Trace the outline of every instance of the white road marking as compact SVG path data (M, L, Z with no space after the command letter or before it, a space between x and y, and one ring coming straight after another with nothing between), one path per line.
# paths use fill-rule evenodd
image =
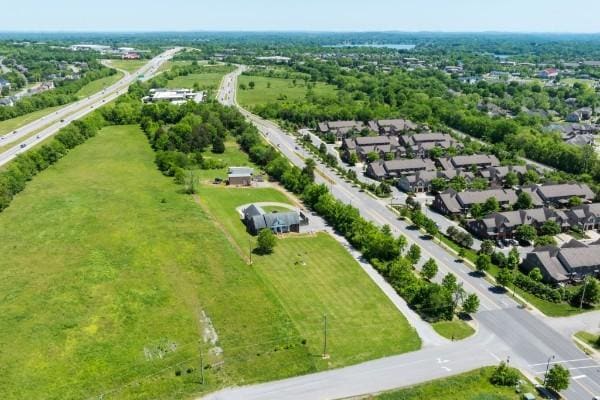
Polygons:
M580 375L572 377L573 380L578 380L584 378L588 377L586 376L588 375Z
M571 362L590 361L594 361L589 358L583 358L581 359L566 360L554 361L550 362L551 365L554 364L566 363ZM531 364L529 365L530 367L542 365L547 365L548 363L546 362L542 362L544 363Z

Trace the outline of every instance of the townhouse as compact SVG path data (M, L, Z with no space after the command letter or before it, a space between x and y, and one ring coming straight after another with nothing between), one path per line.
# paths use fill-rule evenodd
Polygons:
M394 178L398 178L404 175L413 175L419 172L428 171L436 171L435 164L430 159L399 159L398 160L384 161L378 161L369 164L366 172L367 176L378 180Z
M437 194L433 203L433 207L441 213L450 216L462 214L467 214L473 205L485 203L489 198L495 198L502 208L508 208L515 204L518 198L514 189L492 189L480 191L471 191L457 192L451 188L446 190Z
M545 282L556 284L576 280L581 280L588 276L597 276L600 269L600 240L589 244L585 244L576 240L572 240L561 247L551 246L546 246L535 249L527 255L520 268L526 273L528 273L535 268L539 268Z

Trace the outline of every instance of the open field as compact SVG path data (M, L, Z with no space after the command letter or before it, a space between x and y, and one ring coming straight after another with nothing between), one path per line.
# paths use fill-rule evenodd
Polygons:
M461 320L454 320L452 321L442 321L434 323L432 325L436 332L442 336L450 339L459 340L464 339L474 334L475 330L467 323Z
M234 70L233 67L219 66L206 66L204 72L192 74L185 76L181 76L169 81L167 86L170 88L192 88L197 84L202 90L217 90L224 75Z
M87 84L79 90L76 94L79 98L87 97L100 91L107 87L112 85L121 79L124 75L121 71L117 71L117 73L113 75L93 81Z
M104 399L176 398L228 384L268 380L315 371L313 358L301 343L302 337L277 298L253 269L249 268L209 217L191 199L180 194L180 188L158 172L153 162L154 155L138 127L114 127L106 129L34 179L0 216L0 293L0 342L3 364L0 379L0 396L4 399L40 398L51 399L87 398L111 391ZM215 345L199 341L206 326L198 320L203 310L212 320L218 339ZM199 386L199 342L204 352L206 386ZM225 349L221 357L206 353L217 346ZM137 380L140 385L122 386ZM180 369L184 371L180 377L174 373Z
M304 99L308 90L303 80L297 80L296 85L293 84L293 79L274 78L259 76L255 76L241 75L239 78L237 97L238 102L245 107L250 107L271 102L298 100ZM318 82L313 89L313 92L317 94L335 94L336 89L334 86ZM248 86L251 81L255 82L255 88L250 90ZM242 84L246 86L246 91L239 88Z
M520 394L515 393L514 387L503 387L492 385L489 381L495 367L488 367L461 374L453 377L437 380L412 387L383 394L374 397L379 400L419 400L426 399L449 400L517 400L522 398ZM522 393L528 393L536 394L535 390L530 383L526 383L522 388Z
M178 65L181 66L188 65L192 62L190 61L178 61L166 60L168 61L164 61L158 69L157 72L161 72L169 70L174 66Z
M30 113L14 118L3 121L0 121L0 135L4 135L13 131L21 126L25 125L42 117L48 115L65 106L58 106L56 107L51 107L40 110Z
M145 65L149 60L124 60L110 59L110 64L116 68L124 70L130 73L132 73L136 71Z
M419 349L420 342L415 332L342 246L328 234L321 233L316 235L294 235L280 238L273 254L265 256L253 255L253 267L292 319L294 325L307 341L307 347L318 369L337 367L384 356ZM269 188L231 188L223 186L207 185L199 189L200 202L237 244L242 255L253 247L256 239L248 234L235 209L242 204L267 201L291 203L290 199L278 190ZM323 350L323 315L328 317L328 352L332 358L324 362L319 356Z

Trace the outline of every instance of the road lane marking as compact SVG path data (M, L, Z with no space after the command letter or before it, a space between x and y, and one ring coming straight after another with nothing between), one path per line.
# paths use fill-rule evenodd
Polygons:
M577 380L582 379L587 377L587 375L580 375L572 377L573 380Z
M549 363L551 365L554 364L566 363L571 362L590 361L594 361L592 359L588 358L580 358L582 359L563 360L553 361ZM542 365L547 365L548 363L549 362L542 362L544 363L531 364L529 365L530 367Z

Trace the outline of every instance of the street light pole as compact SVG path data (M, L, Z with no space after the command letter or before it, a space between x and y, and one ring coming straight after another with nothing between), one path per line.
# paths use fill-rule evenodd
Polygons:
M550 364L553 359L555 359L555 355L553 355L548 359L547 366L544 377L544 386L546 386L547 377L549 369Z
M582 309L584 300L587 287L588 281L587 276L584 280L584 286L582 294L580 301L580 309Z

